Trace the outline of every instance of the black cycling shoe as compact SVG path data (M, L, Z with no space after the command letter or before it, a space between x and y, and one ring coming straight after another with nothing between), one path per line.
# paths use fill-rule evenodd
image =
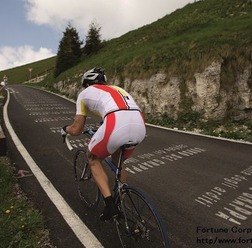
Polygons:
M105 207L102 214L100 216L100 220L103 221L110 221L115 218L119 215L119 211L116 205L114 204L110 205L112 206L105 206Z

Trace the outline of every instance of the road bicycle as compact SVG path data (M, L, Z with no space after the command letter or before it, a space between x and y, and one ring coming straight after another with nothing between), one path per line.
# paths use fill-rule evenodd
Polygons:
M114 164L110 157L105 158L103 162L114 172L114 177L115 179L113 189L113 196L120 213L117 217L113 219L122 247L127 248L140 247L149 248L167 248L169 247L166 229L165 228L157 211L153 205L142 192L136 188L121 182L122 157L125 150L137 145L134 143L128 143L121 146L121 149L118 164ZM79 149L75 152L74 159L74 173L78 188L78 193L81 199L88 208L95 209L97 208L101 198L101 193L93 178L90 166L87 159L86 152L84 149ZM92 129L88 129L83 132L89 140L97 130ZM74 149L68 134L65 141L70 151Z

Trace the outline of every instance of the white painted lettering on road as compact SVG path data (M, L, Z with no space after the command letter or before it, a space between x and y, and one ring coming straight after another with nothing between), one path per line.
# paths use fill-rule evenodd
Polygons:
M132 174L140 173L162 166L171 165L170 162L175 162L188 157L197 155L206 151L205 149L197 147L192 147L191 149L188 145L182 144L166 147L162 149L156 150L142 154L138 155L135 157L131 157L124 162L127 166L126 171ZM86 149L89 142L89 138L84 136L83 138L77 138L71 137L74 139L69 141L74 148L81 148ZM61 127L56 126L49 129L54 133L59 135ZM87 128L98 128L100 124L95 124L93 125L87 125Z
M252 188L249 188L248 192L244 192L236 198L234 199L226 205L223 205L222 201L227 194L231 191L235 191L239 189L240 185L249 183L249 177L252 176L252 166L249 166L247 169L240 171L240 173L230 177L225 177L220 184L220 186L216 186L211 189L198 197L194 200L202 206L210 208L216 204L220 205L220 208L215 215L230 222L234 224L241 225L243 221L247 220L250 215L252 215Z

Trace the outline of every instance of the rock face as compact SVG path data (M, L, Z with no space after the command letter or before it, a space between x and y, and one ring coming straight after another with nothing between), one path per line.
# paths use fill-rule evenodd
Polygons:
M166 74L159 73L154 75L148 80L134 80L133 82L129 82L129 80L125 80L125 89L132 95L135 100L139 105L145 114L156 116L166 113L173 118L177 118L177 113L179 109L180 99L180 82L179 78L166 78Z
M133 81L125 78L124 87L134 98L145 114L149 114L153 116L158 116L162 114L166 114L171 117L176 119L180 111L191 111L200 112L205 119L211 119L220 120L226 117L230 117L236 119L252 119L252 65L247 66L243 71L237 74L232 82L223 81L222 76L222 63L218 61L213 61L202 73L195 73L193 79L184 80L178 77L174 77L168 78L166 74L160 72L152 76L147 80L137 79ZM80 88L79 83L70 83L61 81L53 86L64 93L74 97ZM115 76L110 82L119 86L119 81Z
M204 112L206 118L210 118L210 117L214 118L220 115L224 116L226 110L224 105L220 103L219 99L223 97L223 92L221 92L220 81L221 67L221 63L214 62L202 72L204 73L195 73L195 84L190 83L186 84L192 98L194 96L192 109L199 112Z

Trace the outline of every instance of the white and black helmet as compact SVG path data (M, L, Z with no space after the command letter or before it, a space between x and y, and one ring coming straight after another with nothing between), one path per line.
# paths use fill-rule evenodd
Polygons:
M94 84L104 84L107 80L106 76L104 72L104 69L100 67L98 68L96 67L84 73L81 79L82 85L83 87L87 87Z

